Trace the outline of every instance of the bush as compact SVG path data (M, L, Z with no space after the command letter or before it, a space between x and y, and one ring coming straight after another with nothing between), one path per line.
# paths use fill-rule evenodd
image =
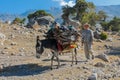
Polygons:
M50 16L54 18L52 15L43 10L39 10L35 12L28 15L27 17L28 19L33 18L46 16Z
M103 40L106 40L108 36L107 33L103 32L100 34L100 38Z

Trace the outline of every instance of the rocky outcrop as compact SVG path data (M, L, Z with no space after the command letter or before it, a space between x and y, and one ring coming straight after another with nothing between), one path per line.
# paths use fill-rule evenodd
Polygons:
M39 17L35 20L37 21L39 25L50 25L52 21L53 23L54 21L54 19L50 16L42 16L44 17Z
M32 18L30 19L27 27L32 27L36 22L40 25L42 26L43 25L47 26L51 24L53 21L54 23L54 18L50 16L44 16L42 17L38 17L34 19Z

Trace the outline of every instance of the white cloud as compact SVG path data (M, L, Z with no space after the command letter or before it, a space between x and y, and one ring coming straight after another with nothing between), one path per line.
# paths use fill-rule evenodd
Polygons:
M60 6L64 6L67 5L71 7L73 7L75 4L76 3L72 0L71 0L68 2L67 2L64 0L52 0L58 2L59 2Z

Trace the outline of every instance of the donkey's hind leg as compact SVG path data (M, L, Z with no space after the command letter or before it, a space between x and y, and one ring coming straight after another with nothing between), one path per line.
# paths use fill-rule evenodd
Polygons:
M56 58L58 63L57 68L58 69L60 65L59 54L60 53L56 52L54 54Z
M72 49L72 62L71 66L73 66L74 58L74 51Z
M52 54L51 63L51 71L53 66L53 60L55 56L56 58L58 63L57 67L58 69L60 65L60 61L58 55L60 55L56 52L52 52L53 56Z
M53 68L53 63L54 55L52 55L51 62L51 71Z
M73 64L75 59L75 64L77 64L77 49L75 49L77 48L73 49L72 54L72 62L71 67Z
M75 55L75 60L76 60L75 64L77 64L78 60L77 62L77 49L75 47L74 51Z

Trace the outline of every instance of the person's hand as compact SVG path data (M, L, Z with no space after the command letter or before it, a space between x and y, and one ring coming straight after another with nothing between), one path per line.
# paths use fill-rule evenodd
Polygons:
M83 46L83 42L82 41L81 46Z

